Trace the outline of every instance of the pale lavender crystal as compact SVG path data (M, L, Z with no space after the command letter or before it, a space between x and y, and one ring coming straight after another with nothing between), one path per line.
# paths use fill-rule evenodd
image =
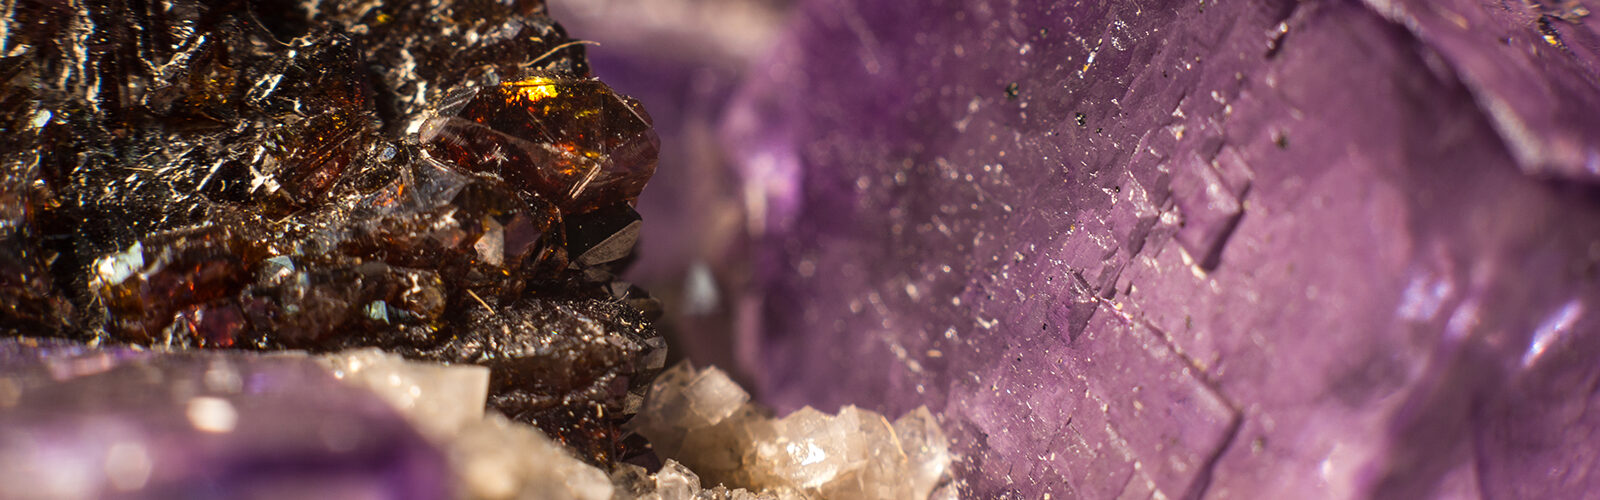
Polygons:
M337 381L319 364L304 355L268 356L221 352L160 354L119 349L98 351L61 343L0 339L0 486L0 498L117 498L121 499L216 498L357 498L426 499L449 497L449 471L442 454L413 430L393 409L367 391Z
M1600 195L1595 191L1600 125L1596 22L1567 1L1533 9L1518 2L1433 1L1081 2L931 1L912 9L892 0L803 1L789 30L736 98L726 121L726 139L750 204L761 318L740 336L744 368L758 377L758 395L786 410L854 404L895 415L925 403L939 411L964 459L957 466L970 498L1192 498L1575 498L1600 490L1600 319Z

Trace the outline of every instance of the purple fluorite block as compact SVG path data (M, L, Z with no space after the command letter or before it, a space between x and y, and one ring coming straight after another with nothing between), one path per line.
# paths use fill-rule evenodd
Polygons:
M746 332L744 368L758 375L759 393L782 409L856 404L894 415L923 404L939 409L965 458L957 466L971 498L1122 498L1577 497L1600 488L1600 398L1592 388L1600 377L1600 197L1592 186L1600 129L1594 18L1471 2L1019 2L937 0L912 10L889 0L810 0L732 105L726 135L751 205L762 320Z
M268 356L221 352L162 354L124 350L81 349L58 343L36 344L8 339L0 342L0 486L0 498L352 498L431 499L449 496L449 472L442 454L415 432L399 415L372 394L336 380L312 359L294 355Z

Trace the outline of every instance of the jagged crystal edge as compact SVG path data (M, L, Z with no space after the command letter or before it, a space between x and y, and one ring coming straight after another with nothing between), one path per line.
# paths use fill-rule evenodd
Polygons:
M322 362L337 378L371 390L397 409L423 433L446 450L457 480L458 497L482 499L665 500L912 499L952 497L954 490L947 486L951 459L948 441L931 413L922 408L892 422L876 413L849 406L832 416L807 408L782 418L768 417L741 387L716 367L698 371L686 362L661 375L632 425L667 461L654 475L638 465L621 464L609 474L584 462L537 429L483 410L489 375L484 367L409 361L373 348L322 356Z
M657 475L655 496L640 497L665 500L693 498L674 476L693 470L708 483L759 491L768 496L710 495L714 498L920 499L953 494L953 487L947 486L951 458L950 444L932 413L922 407L892 422L880 414L852 406L844 407L834 416L807 407L779 419L768 416L764 408L751 402L749 395L718 368L696 369L685 361L658 377L631 427L650 441L657 454L670 461Z

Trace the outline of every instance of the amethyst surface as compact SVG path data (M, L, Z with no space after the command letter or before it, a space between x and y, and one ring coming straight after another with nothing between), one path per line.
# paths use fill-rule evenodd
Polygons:
M1580 497L1600 487L1595 471L1600 337L1600 196L1593 184L1600 129L1594 20L1577 3L1529 5L1519 2L930 2L913 10L891 1L810 0L734 100L724 134L749 202L760 316L737 337L761 396L783 410L856 404L894 415L924 403L938 409L960 452L964 496L974 498L1257 498Z
M444 457L388 405L371 393L334 379L320 363L303 356L268 356L223 352L160 354L122 349L85 349L60 342L0 339L0 485L0 498L357 498L422 499L445 498L451 493L450 472Z

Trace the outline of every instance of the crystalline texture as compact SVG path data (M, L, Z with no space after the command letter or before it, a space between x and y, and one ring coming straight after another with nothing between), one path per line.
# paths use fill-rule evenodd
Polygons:
M648 474L643 468L624 464L611 476L620 489L618 500L810 500L814 497L789 488L764 489L757 492L741 488L730 489L721 485L710 487L703 485L697 475L677 461L667 460L656 474Z
M669 462L655 478L656 494L662 499L681 498L698 490L701 481L789 498L804 496L833 499L924 499L946 480L950 461L948 441L930 413L924 407L892 423L879 414L848 406L835 415L827 415L807 407L778 419L764 415L741 388L715 367L699 372L685 362L664 373L654 382L644 407L631 425L649 440L660 456L681 462L696 473L692 486L679 482L678 462Z
M880 416L851 408L832 418L808 409L777 422L751 417L747 394L719 372L680 368L658 388L656 401L677 401L697 411L675 421L695 439L707 434L705 421L766 425L779 440L802 441L836 455L815 463L769 459L767 485L755 491L701 482L699 475L670 459L654 475L633 464L619 464L609 476L536 428L483 410L491 375L485 367L412 361L371 348L314 356L303 353L243 353L235 351L156 352L115 348L101 350L59 340L0 340L0 423L0 459L5 498L70 497L158 498L214 494L231 498L273 494L392 498L530 499L579 500L922 498L947 474L947 443L925 409L891 424ZM735 456L757 456L772 442L744 439L723 440ZM808 491L784 484L798 477L822 478ZM784 469L797 465L810 471L828 469L828 477ZM667 423L661 414L645 413L656 429Z
M484 411L490 371L482 367L410 361L371 348L313 357L302 353L263 354L220 351L165 353L119 349L98 350L67 342L26 339L0 341L0 421L8 425L0 431L0 479L7 481L0 498L254 498L309 495L314 497L605 500L613 498L612 479L533 427Z
M1597 378L1600 207L1593 186L1600 134L1600 68L1593 3L1562 1L930 2L910 11L893 1L808 0L730 106L726 136L752 217L754 284L741 300L759 303L760 317L741 317L734 347L763 396L781 410L857 404L892 415L924 404L938 412L954 443L961 496L975 498L1425 498L1582 497L1600 485L1592 465L1600 416L1590 382Z
M0 339L0 483L6 484L0 498L269 498L319 496L407 499L437 499L449 493L449 471L444 455L379 398L363 390L338 381L314 361L303 356L265 356L235 353L152 354L123 350L92 350L70 345Z
M621 446L622 436L612 428L617 421L630 413L639 396L629 388L644 385L665 361L665 345L653 333L640 313L623 304L602 300L554 302L532 297L509 303L486 301L462 312L465 322L477 335L452 338L426 349L395 345L394 351L409 357L447 361L464 360L490 367L490 406L516 419L534 423L563 443L598 461L610 461Z
M447 365L410 361L371 348L326 355L321 359L336 377L369 389L395 407L432 440L446 450L455 475L456 498L495 500L499 499L606 500L613 497L612 481L603 471L574 457L571 451L553 441L536 428L511 421L493 412L485 416L484 406L489 387L489 370L479 366Z
M498 174L516 186L554 201L566 211L585 212L619 200L633 202L654 170L659 146L649 119L638 102L617 95L599 81L540 75L517 81L503 83L492 89L472 91L468 96L451 96L466 103L452 115L434 118L424 125L421 138L441 155L469 168Z
M463 428L485 419L484 406L488 392L489 370L481 366L467 365L441 365L411 361L372 348L325 355L321 359L335 378L369 389L410 419L417 428L432 438L443 439L455 435Z
M29 2L19 2L0 13L0 67L8 75L0 83L0 180L0 327L10 332L167 347L334 350L371 345L435 360L493 365L492 405L551 433L599 463L625 452L618 425L659 363L660 345L645 313L656 310L648 294L617 279L637 241L639 217L631 206L654 171L659 143L641 106L588 75L583 44L570 40L537 0L409 2L310 1ZM516 324L483 317L490 308L519 320Z

